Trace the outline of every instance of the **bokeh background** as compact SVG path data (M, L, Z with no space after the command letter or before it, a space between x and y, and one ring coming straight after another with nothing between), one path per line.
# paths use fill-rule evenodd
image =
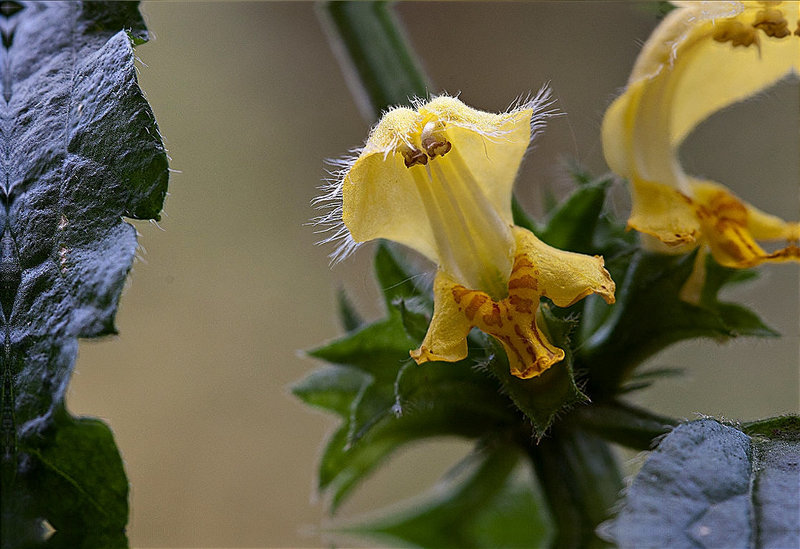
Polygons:
M310 202L324 173L323 159L337 157L363 141L368 130L311 3L146 2L141 6L155 39L137 49L140 79L166 140L174 170L164 216L159 224L138 223L142 250L120 304L117 338L83 342L67 402L74 412L102 417L113 427L132 484L130 538L133 547L318 547L326 540L315 532L325 521L324 502L312 500L315 470L322 443L336 420L303 406L290 395L289 386L318 365L300 352L340 333L334 315L336 289L344 286L367 317L381 313L370 271L371 247L365 246L344 263L329 269L327 253L306 221L314 215ZM503 110L516 98L549 82L565 116L553 120L528 157L516 186L522 201L535 213L545 188L562 195L571 188L565 162L576 159L598 175L606 171L598 136L603 111L624 84L640 46L657 22L653 5L637 2L556 2L522 3L403 3L395 7L436 88L460 94L465 103L487 110ZM663 413L688 418L706 414L744 420L798 410L798 266L764 266L759 280L726 295L757 310L783 337L777 340L703 341L680 345L656 357L651 365L685 367L685 376L665 380L632 398ZM687 171L721 181L764 210L797 220L800 173L800 96L796 80L786 82L703 123L681 151ZM346 517L419 493L470 448L466 442L450 439L412 447L379 471L340 512ZM625 216L628 201L622 186L610 205Z

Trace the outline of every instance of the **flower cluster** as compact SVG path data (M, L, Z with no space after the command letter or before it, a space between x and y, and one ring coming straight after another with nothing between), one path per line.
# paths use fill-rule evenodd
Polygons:
M439 266L434 284L434 314L421 347L409 353L417 361L457 361L467 357L467 334L474 326L501 342L507 353L512 373L522 379L537 376L564 358L564 351L550 342L537 321L540 299L547 296L556 306L566 307L593 293L613 304L615 287L601 257L564 252L548 246L527 230L512 224L511 197L514 181L527 148L553 111L548 91L499 115L478 111L447 95L388 111L371 132L363 149L345 162L320 203L332 208L321 220L341 243L333 257L342 259L360 243L377 238L391 239L417 251ZM611 169L630 182L634 205L627 226L643 233L645 245L659 251L685 252L700 247L695 270L681 293L684 300L698 302L703 285L706 250L724 267L745 268L766 262L800 261L800 225L769 215L746 203L718 183L685 174L678 160L678 148L694 127L711 114L771 86L785 76L800 74L800 2L673 2L679 7L667 16L643 47L625 90L607 110L602 129L604 154ZM757 241L782 241L778 250L766 251Z

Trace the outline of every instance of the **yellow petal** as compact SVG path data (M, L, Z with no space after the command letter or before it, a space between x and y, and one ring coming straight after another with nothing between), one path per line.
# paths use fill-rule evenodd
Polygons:
M603 257L575 253L556 249L539 240L532 232L515 226L514 233L517 243L517 254L515 269L526 266L525 276L530 280L536 280L539 296L550 298L558 307L567 307L593 293L600 295L608 303L614 303L615 284L604 267ZM512 275L509 284L509 294L518 284L522 288L523 280Z
M411 357L419 364L429 361L455 362L468 356L466 338L471 328L475 327L497 339L505 349L511 373L517 377L524 379L535 377L565 357L564 351L550 343L536 324L536 316L539 305L539 296L534 285L510 289L508 298L495 302L487 293L468 289L456 282L442 271L438 272L434 287L435 311L428 332L420 348L410 352ZM530 276L531 268L515 265L512 277L525 279Z
M370 153L363 153L355 162L344 179L342 190L343 200L342 220L356 242L364 242L378 238L386 238L413 248L436 263L438 258L435 236L430 226L423 201L418 192L411 173L405 166L402 155L394 153L386 155L380 151Z
M690 199L678 191L665 185L637 180L633 180L631 184L632 190L632 212L628 222L628 226L646 234L653 236L671 247L695 242L700 233L700 225Z
M445 96L438 96L419 109L420 115L433 117L447 122L447 133L455 149L460 150L462 157L469 160L469 168L487 198L508 224L512 224L511 197L514 182L523 157L532 138L532 120L535 114L547 106L550 97L545 92L531 102L505 113L497 114L480 111L468 107L456 98ZM539 130L539 119L533 120L534 126L533 131Z
M434 314L423 342L419 349L410 352L411 357L419 364L430 361L456 362L465 358L468 353L466 337L473 326L470 319L466 317L459 307L459 303L455 301L453 293L454 288L463 288L441 269L437 274L434 283Z
M767 262L780 262L796 260L800 257L797 246L793 244L771 253L764 250L756 241L756 237L763 239L792 239L796 232L796 225L784 222L776 217L768 215L742 201L721 185L709 181L693 180L692 185L696 214L701 224L701 230L715 260L723 266L738 268L744 268Z
M492 114L469 108L456 98L442 96L417 106L417 110L399 108L388 112L371 133L363 151L343 176L341 186L341 219L355 243L384 237L402 243L417 250L462 284L488 293L495 298L502 298L513 261L514 242L511 233L511 195L514 179L532 136L543 124L549 100L547 93L542 93L533 100L506 113Z
M466 338L471 328L475 327L497 339L505 349L512 374L523 379L537 376L565 357L564 351L551 343L539 327L536 320L541 296L548 296L557 306L568 306L592 293L597 293L610 303L614 301L614 283L603 267L602 258L561 251L546 245L524 228L513 227L517 246L514 264L508 284L507 297L495 301L485 292L468 289L440 270L434 285L434 315L427 334L420 348L411 352L411 356L419 363L435 360L453 362L467 357Z
M730 218L746 228L753 238L760 240L795 240L797 236L797 224L787 222L776 216L770 215L741 200L722 185L711 181L692 178L690 183L696 201L706 206L716 212L718 216Z
M800 37L794 34L800 14L800 2L785 2L769 7L760 2L745 2L743 11L733 18L713 19L706 14L702 22L695 21L685 45L676 50L670 79L675 81L672 93L672 106L671 137L673 146L677 147L698 123L725 107L749 97L773 85L788 74L800 72ZM685 17L696 17L707 5L687 10ZM751 38L753 44L744 46Z

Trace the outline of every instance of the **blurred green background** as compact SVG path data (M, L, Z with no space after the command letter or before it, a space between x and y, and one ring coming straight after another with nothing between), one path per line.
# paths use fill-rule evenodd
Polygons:
M155 39L138 49L140 82L156 115L175 169L161 226L139 223L141 249L118 314L119 337L83 343L67 402L74 412L102 417L114 428L132 486L130 536L132 547L323 547L326 539L313 531L325 522L324 502L312 501L316 461L335 418L309 410L290 395L289 386L317 365L300 352L340 333L334 314L336 288L344 286L369 318L381 314L370 270L370 245L330 270L326 256L333 248L314 246L319 237L305 223L316 214L309 204L325 172L323 159L337 157L363 142L370 124L362 118L311 3L146 2L141 6ZM598 133L604 110L625 83L640 46L656 23L654 7L638 2L561 2L521 3L405 3L395 7L438 92L458 93L471 106L496 111L548 81L565 116L553 120L525 162L516 187L524 203L536 213L544 188L563 196L571 186L564 163L575 158L597 174L606 172ZM784 337L777 340L742 340L720 346L712 340L680 345L656 357L652 364L685 367L685 376L666 380L632 398L660 412L690 419L701 413L744 420L799 410L798 269L794 264L762 267L759 280L726 295L757 310ZM681 151L687 171L721 181L764 210L797 220L800 174L800 93L795 79L705 121ZM449 440L413 447L376 474L340 512L347 517L420 492L469 448L465 442ZM629 199L621 186L610 205L624 217Z

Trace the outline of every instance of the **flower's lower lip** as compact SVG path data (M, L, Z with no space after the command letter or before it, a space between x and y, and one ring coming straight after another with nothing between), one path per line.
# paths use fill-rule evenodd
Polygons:
M552 344L536 323L541 297L549 297L556 306L564 307L569 306L593 293L597 293L609 303L614 303L615 284L605 269L601 258L561 251L546 245L530 232L515 226L512 230L516 245L514 264L506 285L507 296L495 300L483 291L467 288L441 269L437 275L434 287L434 316L422 345L410 354L419 364L428 361L458 361L467 356L466 337L471 328L475 327L498 340L506 350L512 374L523 379L537 376L565 358L564 351Z

